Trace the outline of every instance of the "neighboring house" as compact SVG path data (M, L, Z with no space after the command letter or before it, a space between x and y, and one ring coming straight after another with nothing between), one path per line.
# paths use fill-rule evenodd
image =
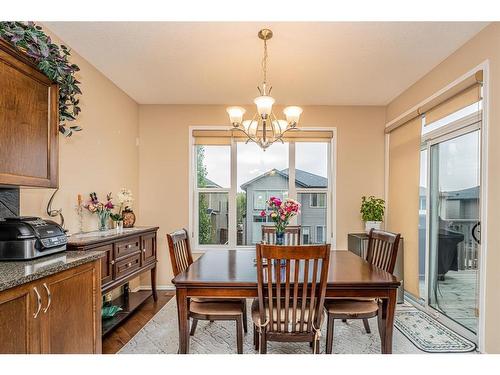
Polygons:
M227 194L223 193L204 193L207 200L207 214L210 215L211 229L211 244L225 244L228 239L228 207ZM204 187L209 188L220 188L221 186L205 177Z
M464 240L458 244L458 265L459 269L476 269L477 267L479 246L472 236L473 227L478 223L479 213L479 201L480 187L476 186L469 188L455 191L441 192L438 205L439 209L440 227L445 230L458 232L464 234ZM424 278L423 272L425 268L426 212L426 197L427 191L425 187L420 186L419 229L419 259L421 278Z
M243 226L243 230L246 244L257 243L261 241L261 226L267 223L268 218L262 218L259 213L266 208L266 202L272 195L281 199L286 198L288 193L288 169L281 170L273 169L241 185L241 189L246 192L246 217ZM301 213L298 218L297 224L302 226L302 243L306 244L311 243L321 243L326 241L327 194L322 192L314 193L298 193L298 200L301 205ZM295 185L296 189L325 189L329 186L327 178L297 169L296 174Z

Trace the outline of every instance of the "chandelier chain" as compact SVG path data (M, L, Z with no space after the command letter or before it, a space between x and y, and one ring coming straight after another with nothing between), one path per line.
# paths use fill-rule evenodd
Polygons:
M267 59L268 55L267 50L267 40L264 40L264 53L263 58L261 63L263 72L263 82L266 83L267 81Z

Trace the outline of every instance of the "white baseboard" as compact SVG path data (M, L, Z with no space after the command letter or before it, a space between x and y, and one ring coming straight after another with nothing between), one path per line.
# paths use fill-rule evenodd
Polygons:
M175 291L175 286L173 285L167 284L169 285L157 285L157 290L162 290ZM136 292L134 291L145 290L151 290L151 286L147 285L141 285L143 286L139 286L132 291Z

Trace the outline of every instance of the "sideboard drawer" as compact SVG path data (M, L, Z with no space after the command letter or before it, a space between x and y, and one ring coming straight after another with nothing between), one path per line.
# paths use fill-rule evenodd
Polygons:
M119 260L118 259L133 253L140 251L140 241L139 237L135 237L133 238L118 242L115 245L115 260Z
M141 264L141 252L137 252L137 253L122 259L115 262L115 279L118 279L127 275L131 273L140 268Z

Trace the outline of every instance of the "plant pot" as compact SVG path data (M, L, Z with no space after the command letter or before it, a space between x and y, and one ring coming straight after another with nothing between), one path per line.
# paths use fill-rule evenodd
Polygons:
M371 229L379 230L381 227L381 221L366 221L365 224L365 229L366 233L369 233Z

